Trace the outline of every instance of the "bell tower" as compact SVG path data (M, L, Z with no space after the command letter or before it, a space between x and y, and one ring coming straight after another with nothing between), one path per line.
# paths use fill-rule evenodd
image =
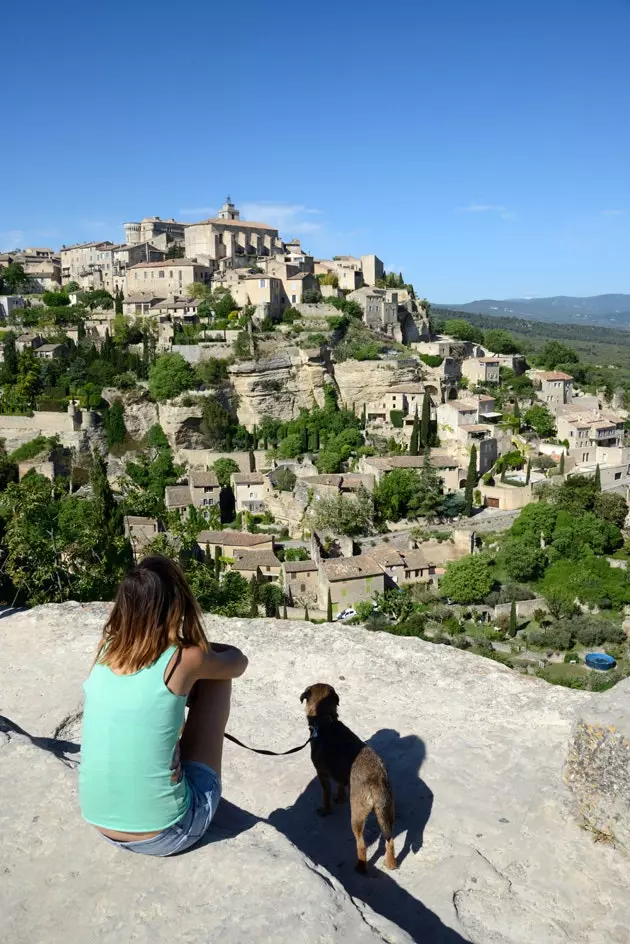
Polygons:
M228 220L240 220L240 213L232 202L229 193L226 200L226 201L217 215L217 219Z

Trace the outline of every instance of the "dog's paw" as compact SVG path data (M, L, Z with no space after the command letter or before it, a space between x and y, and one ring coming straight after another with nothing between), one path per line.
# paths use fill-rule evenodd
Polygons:
M395 858L393 856L391 859L386 857L384 861L385 867L390 870L398 870L398 864Z

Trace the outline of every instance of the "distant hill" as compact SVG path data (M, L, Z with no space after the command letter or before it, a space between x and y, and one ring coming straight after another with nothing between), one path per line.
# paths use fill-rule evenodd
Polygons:
M605 294L588 297L557 296L544 298L523 298L499 300L485 299L462 304L434 304L434 308L445 308L494 316L524 317L534 321L630 328L630 294Z

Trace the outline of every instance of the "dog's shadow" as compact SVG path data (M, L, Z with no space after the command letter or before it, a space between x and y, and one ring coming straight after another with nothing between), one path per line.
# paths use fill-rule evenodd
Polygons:
M321 803L321 791L316 777L291 807L278 809L269 814L268 821L316 864L322 866L341 883L352 898L361 901L409 934L412 939L439 944L461 944L466 940L442 923L438 917L397 883L394 872L386 872L380 860L378 870L373 863L385 853L382 836L377 850L372 857L370 874L366 877L355 872L356 848L350 825L350 813L347 805L335 808L333 815L320 819L315 810ZM403 845L396 841L396 851L400 866L411 853L416 853L422 846L424 830L432 809L433 794L418 775L426 754L424 742L415 735L402 736L394 730L385 729L376 733L368 742L382 757L388 768L395 798L396 810L396 837L405 832ZM368 845L377 839L380 830L371 816L366 826L365 837Z

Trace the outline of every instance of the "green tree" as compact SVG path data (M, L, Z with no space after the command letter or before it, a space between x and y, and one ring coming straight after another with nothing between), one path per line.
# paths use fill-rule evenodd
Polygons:
M149 370L148 377L150 394L155 400L162 401L174 398L183 392L196 386L197 381L193 370L186 360L178 353L167 353L159 356Z
M8 294L18 294L24 290L28 285L29 279L22 264L17 262L12 262L0 270L0 285L4 286L4 291Z
M277 469L277 470L274 474L274 487L281 491L292 491L297 480L295 473L288 467L285 466Z
M437 513L442 503L442 481L430 460L430 450L426 447L423 457L423 465L420 476L421 494L421 501L417 504L413 503L410 509L412 517L421 516L431 517Z
M200 431L203 435L206 448L220 450L225 449L229 450L233 448L235 436L238 430L238 424L229 412L216 397L208 397L205 401L200 426Z
M15 344L16 337L13 332L9 332L4 336L3 342L2 383L13 383L17 377L18 367L18 356Z
M567 365L579 362L579 357L577 353L566 345L558 341L552 340L545 344L535 359L537 364L547 370L553 371L560 365Z
M623 495L610 492L598 493L595 499L594 510L597 517L605 520L611 523L619 529L623 529L628 512L628 505Z
M308 622L310 618L309 615L308 605L306 604L304 608L304 620Z
M364 487L359 487L354 497L347 497L340 493L331 497L322 497L316 504L314 511L314 519L315 527L319 530L330 530L342 535L353 536L363 535L371 533L373 525L374 507L372 498Z
M256 576L252 575L249 582L249 599L250 603L249 616L252 618L258 618L258 584Z
M126 433L124 418L124 408L121 400L115 400L108 410L103 413L103 420L109 448L124 441Z
M484 344L493 354L513 354L518 352L519 348L515 341L506 331L499 329L490 329L484 332Z
M594 479L594 489L596 493L601 493L601 473L599 464L597 464L596 467Z
M483 343L484 338L482 330L461 319L449 319L445 321L443 328L445 333L457 340Z
M526 411L524 418L526 424L535 430L535 431L541 439L552 437L556 432L554 419L547 407L541 404L536 404Z
M530 484L531 476L532 463L531 458L529 458L527 463L526 474L526 480L525 482L526 486Z
M508 634L512 639L516 636L518 628L516 608L516 602L513 600L511 604L510 616L509 623Z
M222 488L226 488L230 486L231 475L240 471L240 467L236 461L228 457L222 457L214 461L212 468Z
M565 453L564 450L561 454L560 458L559 467L559 474L560 476L564 476L565 472Z
M90 481L93 496L92 501L94 516L94 531L95 541L91 546L100 565L98 569L99 584L106 599L111 598L126 569L132 565L133 560L131 546L125 534L122 504L115 499L107 477L107 468L105 460L95 449L92 455ZM90 578L94 579L94 569L90 574Z
M331 592L329 587L327 598L327 621L332 623L333 619L333 609Z
M425 451L430 446L431 420L431 401L430 396L427 390L425 390L423 398L422 409L422 414L420 430L420 444Z
M409 454L413 456L419 455L420 435L420 428L417 405L416 407L413 424L411 433L409 449Z
M64 307L70 305L70 300L66 291L48 291L43 293L42 300L45 306L50 307Z
M240 331L233 343L233 352L235 357L239 359L248 359L252 354L250 337L247 331Z
M527 543L516 538L508 537L503 543L499 556L499 561L509 578L518 582L526 582L537 579L542 575L546 562L546 556L544 550L532 543Z
M412 515L423 502L423 488L420 475L416 469L396 468L386 474L376 485L373 492L373 496L376 518L381 523L388 521L395 522Z
M123 308L124 296L123 292L121 288L117 287L115 291L114 298L114 309L116 314L123 315Z
M477 483L477 449L473 443L471 450L465 485L465 505L464 512L469 518L472 514L474 493Z
M271 582L267 582L258 585L258 600L264 607L266 617L274 617L280 605L284 603L284 593L281 587Z
M481 555L470 555L459 560L449 563L445 573L440 582L440 589L442 596L451 599L454 603L469 604L481 603L490 592L494 583L490 566L485 557Z

